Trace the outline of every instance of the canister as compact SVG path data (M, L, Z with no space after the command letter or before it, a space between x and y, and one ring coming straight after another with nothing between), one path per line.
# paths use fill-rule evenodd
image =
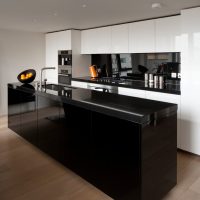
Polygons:
M158 88L158 76L156 74L154 77L154 88Z
M164 88L164 77L163 76L159 76L159 88L162 89Z
M147 73L145 73L144 75L144 79L147 83L148 79L149 74Z
M153 83L154 82L153 78L153 74L149 74L148 79L149 77L149 83Z

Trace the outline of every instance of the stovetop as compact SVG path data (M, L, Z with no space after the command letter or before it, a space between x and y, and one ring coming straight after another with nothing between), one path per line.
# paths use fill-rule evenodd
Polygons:
M101 78L93 79L94 82L101 83L109 83L109 84L113 83L114 84L124 82L124 79L111 77L103 77Z
M150 85L143 80L140 80L128 79L120 77L121 78L115 77L108 77L96 78L92 78L88 76L89 77L82 77L72 78L72 81L78 81L92 83L107 85L115 86L119 87L123 87L135 89L139 89L152 91L161 92L165 93L176 94L180 95L180 80L178 81L167 80L161 89L158 85L158 87L153 87L155 86Z

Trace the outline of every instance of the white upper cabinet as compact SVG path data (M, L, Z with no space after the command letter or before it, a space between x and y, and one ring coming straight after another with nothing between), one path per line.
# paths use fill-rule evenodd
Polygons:
M125 24L121 25L116 25L111 27L111 53L127 53L129 52L128 45L129 41L128 37L129 33L129 26L128 24Z
M196 8L188 9L181 11L182 31L182 40L181 63L181 121L181 148L187 151L200 155L200 77L200 17L200 7Z
M107 53L111 53L111 28L110 26L108 27L98 28L81 31L81 53L84 54L96 54Z
M181 16L171 16L173 17L168 17L157 19L155 21L155 26L156 44L156 52L180 52L181 50Z
M139 53L162 52L181 52L181 16L173 16L164 18L149 20L136 22L99 28L92 29L81 31L81 54L120 53Z
M65 31L50 33L46 34L46 67L56 67L56 70L47 70L46 69L45 74L48 80L46 81L56 83L58 82L58 51L61 50L71 50L71 30L67 30L69 31Z
M53 66L58 65L58 51L61 50L71 50L71 31L69 30L70 31L65 31L50 33L46 34L46 66Z
M96 51L95 47L96 41L97 43L96 38L96 34L95 36L96 29L91 29L87 30L81 31L81 54L93 54L94 51Z
M155 52L155 20L146 20L148 21L143 21L131 23L129 25L129 52L132 53L144 53Z

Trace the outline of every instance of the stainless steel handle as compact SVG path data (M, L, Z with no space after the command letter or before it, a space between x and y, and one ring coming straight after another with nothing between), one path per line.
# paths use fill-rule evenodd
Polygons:
M58 75L63 76L67 76L67 77L72 75L70 74L63 74L59 73Z

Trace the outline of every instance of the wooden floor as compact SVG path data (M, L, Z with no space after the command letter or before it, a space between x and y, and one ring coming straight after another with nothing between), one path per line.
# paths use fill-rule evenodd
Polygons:
M72 172L21 138L6 127L6 120L1 120L0 129L0 200L79 200L111 200L111 198ZM178 185L162 200L200 200L200 157L179 151L178 154Z

